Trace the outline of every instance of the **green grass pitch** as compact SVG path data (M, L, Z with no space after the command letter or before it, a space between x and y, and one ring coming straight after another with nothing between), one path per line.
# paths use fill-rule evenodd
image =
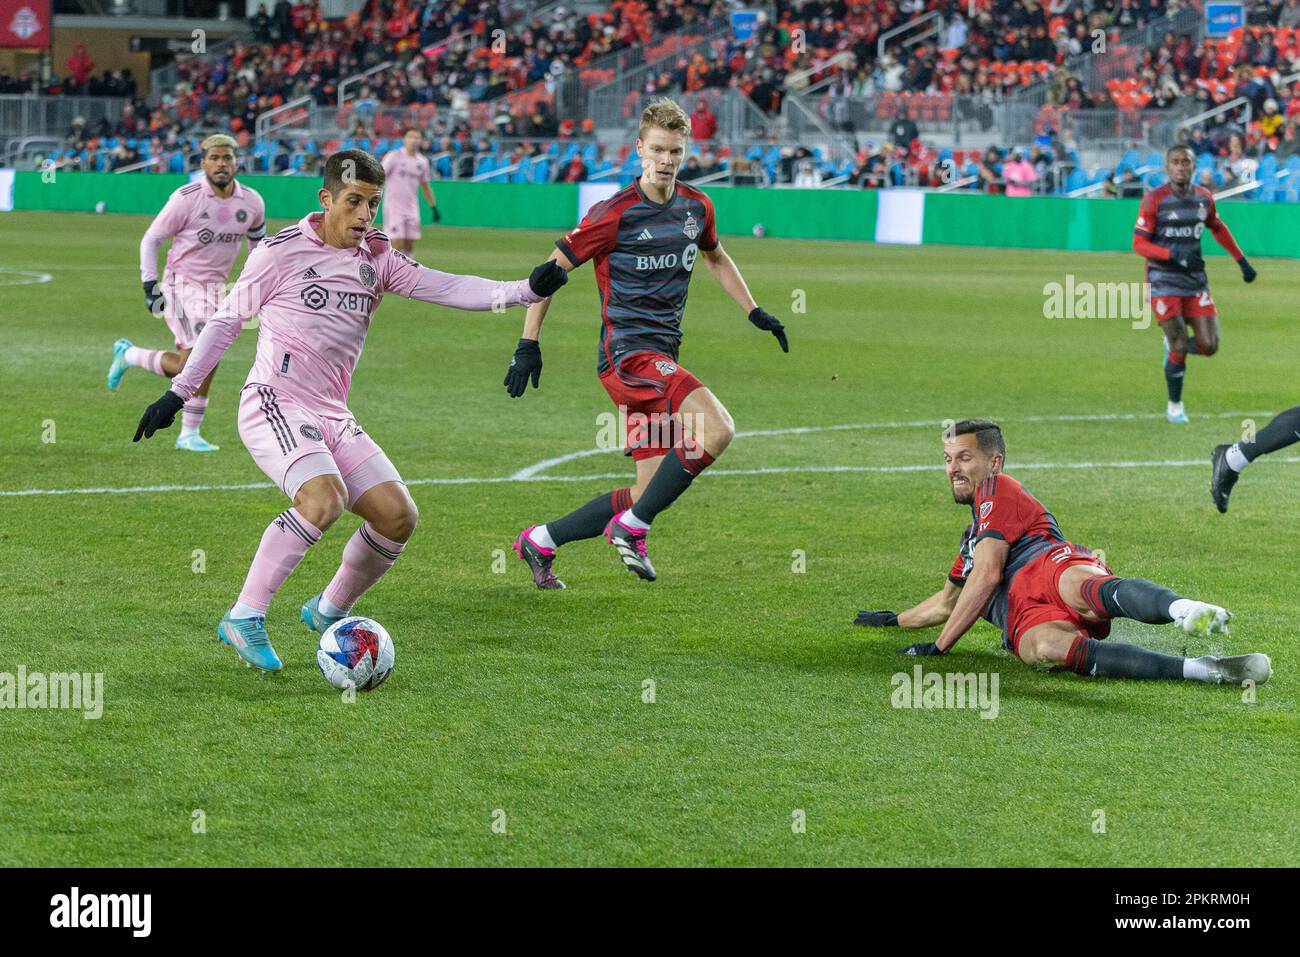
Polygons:
M1292 262L1262 259L1252 287L1222 258L1209 263L1224 334L1219 356L1189 360L1186 427L1166 426L1159 334L1118 319L1044 319L1045 283L1140 281L1136 256L727 238L759 302L788 322L790 354L749 324L703 268L692 285L681 360L726 402L742 433L716 467L658 521L650 542L661 580L647 585L621 568L603 540L568 545L556 565L569 590L540 594L508 546L520 527L566 513L631 472L617 452L567 460L524 482L509 477L540 461L592 448L609 402L593 374L599 316L590 266L558 296L544 327L541 389L510 401L501 384L524 315L463 314L389 296L379 310L353 383L351 408L409 480L471 480L411 485L422 523L397 567L357 606L394 634L398 666L385 687L348 704L322 680L298 606L326 583L357 520L346 515L310 553L273 603L267 624L286 669L259 676L211 639L216 622L237 592L263 527L285 504L275 488L0 497L0 571L7 614L0 642L0 670L103 672L104 714L0 709L0 865L1300 865L1295 571L1300 468L1283 453L1250 469L1222 517L1207 496L1209 449L1300 400L1294 349L1300 278ZM973 414L1001 419L1009 442L1008 468L1053 510L1069 538L1103 550L1117 573L1156 580L1235 611L1231 636L1189 646L1173 629L1118 623L1113 636L1170 652L1270 653L1276 674L1249 704L1239 689L1101 680L1034 671L1002 652L994 629L981 622L937 668L1000 675L999 713L891 707L892 676L913 666L895 650L935 632L865 631L850 624L858 608L902 608L941 586L966 518L940 474L939 421ZM175 429L132 446L134 423L164 382L132 369L115 395L103 383L115 338L165 348L166 328L144 311L136 267L140 217L11 214L0 220L1 491L265 484L236 435L236 396L253 356L254 335L243 334L219 370L204 432L222 451L207 457L173 451ZM445 270L516 279L549 254L553 233L430 229L416 257Z

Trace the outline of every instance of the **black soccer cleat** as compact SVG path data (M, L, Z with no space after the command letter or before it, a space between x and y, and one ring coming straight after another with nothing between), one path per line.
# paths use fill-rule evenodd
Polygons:
M530 534L536 526L530 526L519 533L512 547L518 556L528 564L536 586L540 589L564 589L566 585L553 574L552 567L556 549L546 549L531 541Z
M613 544L623 564L643 580L652 581L656 579L657 575L647 551L647 530L632 529L620 523L616 516L606 526L604 534L608 541Z
M1232 469L1227 462L1226 454L1230 446L1226 444L1215 446L1212 456L1212 474L1210 488L1212 498L1216 507L1220 513L1227 513L1229 495L1240 474Z

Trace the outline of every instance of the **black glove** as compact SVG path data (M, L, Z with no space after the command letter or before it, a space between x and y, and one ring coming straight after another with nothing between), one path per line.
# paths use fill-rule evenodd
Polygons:
M1236 261L1242 271L1243 280L1247 283L1253 282L1257 277L1257 273L1244 256Z
M900 649L898 653L912 656L937 656L945 654L934 642L928 642L913 644L904 649Z
M542 362L539 343L535 340L521 339L512 358L503 384L511 397L520 397L526 391L528 379L531 375L533 387L538 389Z
M432 209L432 215L434 223L440 222L442 217L438 208L435 205Z
M567 271L554 260L549 260L533 269L529 279L529 285L535 295L544 298L550 297L560 288L567 283L568 275Z
M162 316L165 304L161 290L160 283L154 280L142 282L145 295L146 306L153 315Z
M760 307L756 307L748 315L748 320L761 330L772 332L776 338L784 352L789 353L788 343L783 324L773 316Z
M859 612L854 623L861 626L874 627L894 627L899 625L898 615L890 611L874 611L864 610Z
M1202 254L1197 251L1176 259L1171 259L1171 264L1181 271L1188 273L1196 273L1204 271L1204 262Z
M176 413L180 411L185 402L175 393L168 390L161 398L147 407L137 427L133 442L138 442L142 437L151 438L157 430L168 428L173 424Z

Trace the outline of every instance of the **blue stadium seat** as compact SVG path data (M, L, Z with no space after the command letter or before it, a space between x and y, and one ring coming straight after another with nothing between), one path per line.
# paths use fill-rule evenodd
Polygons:
M452 174L451 158L447 156L440 157L435 165L437 173L440 177L446 178L450 178Z
M590 168L598 161L598 153L596 143L586 143L582 150L582 158L584 163Z
M547 159L540 159L534 163L531 181L536 184L543 184L549 182L551 165L551 160Z
M533 165L533 161L531 157L526 157L520 161L518 168L511 175L509 181L515 183L528 183L531 177Z
M1065 191L1070 192L1083 188L1088 185L1088 177L1086 173L1083 169L1076 167L1068 174L1065 184Z
M1121 176L1127 170L1132 169L1136 170L1141 164L1141 158L1137 151L1130 149L1123 156L1120 162L1115 168L1113 176Z

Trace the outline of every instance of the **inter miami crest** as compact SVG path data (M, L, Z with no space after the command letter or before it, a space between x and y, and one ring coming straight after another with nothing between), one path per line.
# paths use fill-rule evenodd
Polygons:
M359 269L360 279L369 289L374 289L377 284L377 275L373 267L367 263L362 263Z
M694 218L692 214L688 213L683 228L683 232L689 239L693 240L698 236L700 229L698 222Z
M322 441L322 432L316 427L309 424L302 424L299 430L301 435L309 440L318 441Z
M245 210L241 209L236 211L235 216L236 220L241 223L245 222L247 218L247 213Z

